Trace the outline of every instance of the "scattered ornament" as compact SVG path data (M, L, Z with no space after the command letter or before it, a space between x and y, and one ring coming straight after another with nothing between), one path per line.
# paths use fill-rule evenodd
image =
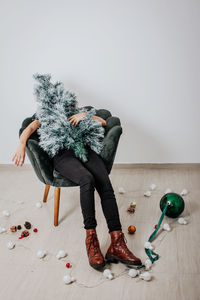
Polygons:
M5 228L0 226L0 233L6 232L6 229Z
M187 223L187 221L182 217L181 216L178 220L178 223L182 225L186 225Z
M42 258L46 256L47 255L47 251L45 250L38 250L36 255L37 255L38 258Z
M31 223L27 221L26 221L24 225L26 229L30 229L31 227Z
M144 244L144 248L152 250L154 249L154 246L149 242L145 242Z
M24 235L22 233L21 236L18 238L20 239L24 238Z
M163 212L167 204L167 209L165 213L166 216L172 218L176 218L184 211L185 205L184 199L179 194L172 192L173 193L168 193L163 196L160 201L160 208L162 211Z
M151 196L151 191L146 191L144 194L144 196L149 197Z
M155 190L156 188L156 186L153 182L150 186L151 191L152 190Z
M168 223L164 223L163 225L163 229L167 231L170 231L171 229Z
M134 278L135 277L140 274L140 271L135 269L130 269L128 273L129 276Z
M22 227L20 226L22 225L18 225L17 228L19 230L21 230Z
M128 228L128 233L130 234L134 234L136 230L136 227L134 225L130 225Z
M69 276L68 274L64 276L63 279L63 280L65 284L69 284L74 281L75 281L75 278L70 276L70 274Z
M188 190L187 189L183 189L181 193L181 196L187 195L188 194Z
M154 229L156 229L158 225L156 225L158 224L154 225Z
M39 230L36 228L34 228L33 231L36 232Z
M134 213L135 211L136 206L136 202L131 202L129 208L128 206L127 212Z
M7 210L3 210L2 212L3 216L8 216L6 217L10 216L10 212Z
M170 193L173 191L169 188L168 187L165 191L165 194Z
M17 231L17 227L14 225L10 227L10 231L12 232L16 232Z
M25 231L22 232L23 237L25 237L29 236L29 232L25 230Z
M42 203L38 201L37 203L36 201L36 206L37 208L41 208L42 207Z
M134 201L132 201L130 205L131 207L136 208L136 202Z
M118 190L120 194L124 194L125 192L124 188L123 187L119 187Z
M105 269L103 273L103 275L107 278L111 280L112 278L113 280L113 276L110 270L111 269Z
M71 268L71 264L69 263L67 263L66 266L67 268Z
M63 250L59 250L56 256L57 260L58 259L65 257L67 255L65 251Z
M146 270L150 270L150 269L152 265L152 263L150 259L148 257L145 261L145 268Z
M149 272L145 272L141 274L140 273L139 278L140 278L146 281L152 280L151 279L151 274Z
M133 214L135 211L135 209L130 207L127 209L127 213L128 212Z
M15 246L15 244L11 241L10 240L7 244L8 249L13 249Z

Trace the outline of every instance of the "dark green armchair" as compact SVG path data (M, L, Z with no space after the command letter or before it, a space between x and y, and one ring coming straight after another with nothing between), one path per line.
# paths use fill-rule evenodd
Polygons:
M67 187L78 186L77 184L64 177L58 172L54 169L52 160L49 156L39 145L39 136L37 130L28 138L26 145L26 152L32 165L39 180L45 184L45 189L43 198L43 202L47 201L48 194L50 186L55 186L54 195L54 225L58 226L59 207L60 199L60 187ZM103 148L100 154L104 162L109 175L110 174L116 153L117 148L120 136L122 133L122 129L120 121L118 117L111 115L110 111L103 109L96 109L96 115L103 118L107 122L107 126L105 127L105 131L103 143ZM21 127L19 131L19 137L23 130L32 122L33 118L29 117L24 120ZM92 106L83 106L87 109L92 109Z

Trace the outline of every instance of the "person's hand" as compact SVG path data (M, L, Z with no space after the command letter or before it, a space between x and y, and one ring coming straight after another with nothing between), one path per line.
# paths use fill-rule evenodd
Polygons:
M81 112L83 113L79 113L71 116L67 119L74 125L77 126L79 122L82 118L86 116L87 113L85 112Z
M13 160L18 167L18 165L22 166L24 162L25 158L25 145L24 145L20 143L18 146L16 151L14 155L13 154L12 162Z

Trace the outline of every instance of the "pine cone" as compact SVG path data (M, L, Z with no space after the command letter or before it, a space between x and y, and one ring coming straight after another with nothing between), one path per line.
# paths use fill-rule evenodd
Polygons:
M27 221L26 221L24 225L26 229L30 229L31 227L31 223Z

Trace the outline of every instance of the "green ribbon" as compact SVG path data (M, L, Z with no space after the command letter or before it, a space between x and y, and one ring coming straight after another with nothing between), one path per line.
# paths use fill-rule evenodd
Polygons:
M162 214L160 218L157 226L155 230L151 235L148 240L150 243L156 235L157 232L162 222L165 215L166 211L168 207L169 204L170 206L170 203L166 202L166 203L163 210ZM150 249L146 249L145 247L145 251L148 256L153 264L154 262L155 261L159 259L159 255L155 253L155 252ZM153 257L154 256L156 257Z
M156 228L149 238L148 241L151 242L156 235L158 230L159 229L165 215L166 211L168 207L171 203L168 200L165 205L161 216L159 220L158 224ZM148 256L153 264L154 262L155 261L159 259L159 255L157 254L153 251L149 249L146 249L145 247L145 251ZM145 268L145 266L143 263L141 266L137 266L136 268L137 270L143 268ZM156 257L153 257L154 256Z

